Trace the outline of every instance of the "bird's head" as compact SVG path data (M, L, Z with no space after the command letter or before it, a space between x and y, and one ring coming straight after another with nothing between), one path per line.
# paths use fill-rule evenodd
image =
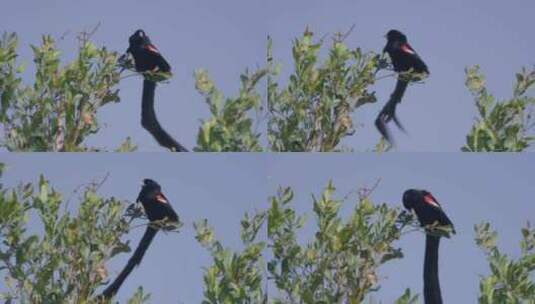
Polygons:
M409 189L404 192L402 200L405 208L410 211L411 210L415 209L421 199L422 195L422 191L420 190L413 189Z
M405 43L407 42L407 37L401 32L397 30L393 29L386 34L386 37L389 42L392 41L397 41Z
M161 190L161 186L155 181L151 179L144 179L143 182L142 188L138 197L138 201L141 201L142 203L147 202L151 202L168 203L167 199L165 197L162 193Z
M129 37L129 42L130 48L144 45L148 43L150 43L150 39L142 29L138 29L134 34Z
M143 180L143 185L142 183L143 188L152 189L161 189L161 186L155 181L147 178Z

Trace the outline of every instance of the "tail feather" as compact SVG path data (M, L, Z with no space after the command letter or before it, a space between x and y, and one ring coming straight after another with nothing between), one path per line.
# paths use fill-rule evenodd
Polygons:
M131 258L128 260L127 264L112 284L109 285L104 291L101 296L107 299L109 299L115 295L125 280L135 267L140 264L143 257L146 251L150 245L158 230L148 226L139 244Z
M393 141L390 133L386 125L383 115L379 114L380 115L376 118L375 123L376 127L380 133L382 137L386 139L386 140L389 144L393 144Z
M407 133L404 127L397 117L398 116L394 114L394 116L392 118L397 127L404 133L406 134Z
M171 71L171 67L167 61L166 61L164 57L160 55L157 62L159 69L163 72L169 72Z
M408 85L408 81L402 80L398 78L395 89L391 95L389 101L385 105L379 114L375 122L377 128L381 134L388 142L392 144L392 139L390 134L386 126L389 121L393 120L397 127L405 133L406 133L405 129L397 117L395 112L397 104L400 103Z
M156 84L156 82L145 79L143 84L142 105L142 125L156 140L159 144L171 150L178 152L188 152L188 150L168 134L161 126L157 119L156 114L154 108L154 99Z
M398 79L396 83L396 87L391 95L389 100L383 109L383 110L387 116L386 122L388 122L392 119L397 120L395 113L395 111L397 104L401 102L402 99L408 85L408 81ZM395 124L399 124L399 120L398 122Z
M439 257L439 247L440 237L436 236L428 235L426 237L426 247L425 251L423 279L424 281L424 304L443 304L442 300L439 279L438 259Z

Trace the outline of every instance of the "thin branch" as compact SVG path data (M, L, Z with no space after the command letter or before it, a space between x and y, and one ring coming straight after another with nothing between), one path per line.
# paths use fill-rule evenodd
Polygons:
M75 194L78 194L82 187L86 188L86 189L92 186L94 191L98 191L101 187L107 180L111 173L107 172L100 180L100 181L95 180L91 182L79 184L69 195L69 196L66 201L65 199L64 211L67 212L69 204L70 204L71 200ZM81 200L83 198L79 197L80 201Z
M345 31L347 32L343 34L341 33L337 33L333 36L336 36L332 39L336 42L342 42L349 37L356 26L357 25L353 24L352 25L348 31Z

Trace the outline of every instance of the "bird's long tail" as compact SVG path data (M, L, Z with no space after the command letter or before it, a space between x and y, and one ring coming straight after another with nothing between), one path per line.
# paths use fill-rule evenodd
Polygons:
M390 143L392 143L392 138L385 124L392 120L393 120L397 127L404 132L406 132L405 129L397 117L395 112L397 104L400 103L408 85L408 81L398 78L395 89L391 95L389 101L385 105L379 114L375 122L376 127L384 138Z
M424 263L424 273L423 277L424 281L424 300L425 304L442 304L442 300L439 280L438 267L438 257L440 237L428 234L426 237L426 243Z
M156 114L154 108L154 99L156 84L156 82L149 80L145 79L143 83L142 104L142 118L141 123L144 128L154 137L159 144L173 151L178 152L188 152L188 150L168 134L161 126L157 119Z
M141 263L141 261L145 253L152 241L156 234L158 230L148 226L139 244L131 258L128 260L127 264L115 280L105 289L101 295L104 299L109 299L115 295L125 280L134 268Z
M395 103L395 105L399 104L400 103L408 85L408 81L398 79L396 83L396 86L394 91L391 95L389 102L390 103ZM396 115L395 111L395 107L394 105L394 110L391 114L391 117L394 121L397 126L405 133L405 129L399 121Z

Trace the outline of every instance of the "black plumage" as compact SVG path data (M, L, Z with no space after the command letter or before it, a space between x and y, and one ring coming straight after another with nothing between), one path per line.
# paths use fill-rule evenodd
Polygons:
M137 30L129 39L129 46L127 50L133 57L136 71L139 72L156 71L169 73L171 71L171 67L154 44L152 44L150 39L143 30Z
M162 127L157 118L154 103L155 91L157 83L147 75L144 75L142 98L141 126L147 130L160 145L174 152L188 152L188 149L177 141ZM140 29L130 36L129 41L129 46L126 53L131 54L134 60L134 66L137 72L143 73L148 72L156 72L171 73L171 66L162 55L155 45L151 41L144 31Z
M428 226L437 223L441 226L450 226L454 230L453 224L444 211L441 206L431 193L425 190L409 189L403 193L403 204L406 209L410 210L414 210L422 227Z
M141 203L150 222L160 221L167 222L178 222L179 220L178 216L171 206L167 199L161 191L161 186L156 182L150 179L145 179L141 190L138 196L137 201ZM140 264L143 257L159 229L160 224L153 225L149 225L146 230L138 246L124 268L118 276L103 292L101 297L108 299L114 296L133 269Z
M395 88L388 101L379 114L375 122L376 126L381 134L388 142L392 143L392 139L385 125L391 120L404 132L404 128L398 119L395 112L397 106L401 101L408 85L411 80L425 78L429 73L428 67L413 48L410 45L406 36L398 30L391 30L386 34L387 43L382 52L387 53L391 60L395 72L399 73ZM412 75L406 75L408 71Z
M164 220L165 219L172 222L178 222L178 217L167 199L161 190L161 186L153 180L149 179L144 179L142 188L138 196L137 201L141 202L149 220L151 222Z
M410 210L414 210L422 227L427 227L438 224L438 225L451 227L453 234L455 231L452 222L445 213L440 205L430 192L423 190L409 189L403 193L403 204L406 209ZM425 252L423 272L424 292L424 304L442 304L441 292L438 271L439 273L439 252L440 236L435 234L427 233L426 238Z

